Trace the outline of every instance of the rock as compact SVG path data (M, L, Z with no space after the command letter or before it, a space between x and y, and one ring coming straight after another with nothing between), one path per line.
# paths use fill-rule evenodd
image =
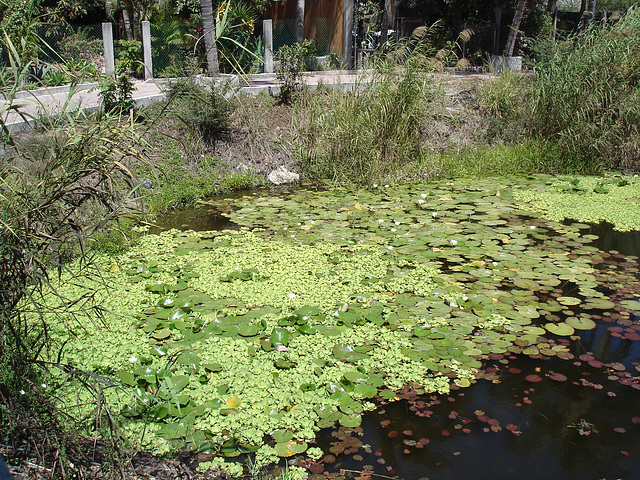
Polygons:
M298 182L300 177L299 174L290 171L284 167L280 166L267 175L267 179L271 182L277 185Z
M148 178L144 177L140 177L139 176L138 181L145 189L149 190L153 190L154 186L153 185L153 181Z

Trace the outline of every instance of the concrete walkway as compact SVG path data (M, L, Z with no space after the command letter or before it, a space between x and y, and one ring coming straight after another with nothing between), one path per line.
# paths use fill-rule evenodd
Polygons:
M31 128L38 123L39 119L54 117L62 112L76 112L80 110L89 113L96 111L100 107L99 88L98 83L77 85L72 92L69 87L55 87L21 91L11 103L5 99L0 101L0 115L9 132L18 132ZM245 76L223 75L220 79L229 81L239 88L239 92L256 95L262 93L277 95L280 90L275 74L256 74ZM363 78L362 72L350 71L323 71L321 72L310 72L304 76L304 82L312 88L323 85L348 89L356 88ZM135 83L133 98L137 106L144 106L160 101L164 98L168 82L162 79ZM198 76L199 80L203 81L212 79Z

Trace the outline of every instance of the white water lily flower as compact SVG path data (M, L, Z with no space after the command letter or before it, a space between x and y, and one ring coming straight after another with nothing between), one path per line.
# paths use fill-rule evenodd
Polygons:
M21 391L19 392L22 396L23 395L27 393L23 390L19 390Z
M375 188L379 187L378 186L378 184L374 183L373 186Z
M458 307L458 305L456 301L452 300L451 302L450 300L449 306L454 307Z
M389 185L387 184L384 185L385 188L389 188Z
M383 223L384 221L384 219L379 219L377 220L379 224Z
M387 249L392 250L393 250L394 247L392 246L387 246Z
M535 225L531 225L529 228L532 230L536 229L536 226Z
M427 197L427 194L423 193L420 195L423 199Z
M394 228L391 228L390 230L391 232L395 232L398 230Z
M451 239L450 242L450 244L454 246L458 244L458 241L454 239Z
M438 213L436 212L432 212L432 216L435 217L439 216L438 215Z
M418 204L421 204L425 203L425 200L421 199L419 199L418 202Z
M297 297L297 294L293 293L289 293L289 295L288 296L290 300Z
M277 351L280 352L287 352L288 350L288 348L286 346L282 345L278 345L276 348Z
M128 362L134 363L138 360L137 357L133 356L131 356L128 360L130 361Z

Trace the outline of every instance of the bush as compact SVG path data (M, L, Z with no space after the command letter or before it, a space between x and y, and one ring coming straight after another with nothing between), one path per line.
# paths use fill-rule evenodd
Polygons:
M201 134L205 142L212 144L228 126L229 118L235 107L234 103L225 96L225 92L229 90L228 85L220 88L211 85L207 87L200 86L192 77L172 84L168 93L169 109L174 116L191 128Z
M564 169L581 173L596 173L604 169L620 169L639 170L640 163L640 10L632 7L617 25L594 26L581 36L573 37L554 51L547 61L536 67L532 93L532 113L527 116L529 130L534 136L552 141L561 148Z
M427 77L406 67L398 76L394 70L378 74L373 82L367 82L362 88L353 92L332 91L326 96L315 96L309 104L304 107L308 109L308 121L299 127L303 151L303 166L311 176L342 182L352 182L364 184L391 180L420 156L423 121L426 116L425 106L432 94L431 82Z
M306 69L306 59L311 56L315 50L313 40L307 40L288 46L282 46L276 53L274 58L278 63L276 70L276 77L280 85L281 90L279 99L282 103L287 104L291 102L295 93L299 88Z

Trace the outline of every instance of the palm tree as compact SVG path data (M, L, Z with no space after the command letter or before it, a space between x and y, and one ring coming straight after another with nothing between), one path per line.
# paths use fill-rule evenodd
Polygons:
M207 62L207 71L210 76L217 76L219 73L219 68L218 53L216 43L216 27L213 10L213 0L200 0L201 11L203 20L203 31Z

